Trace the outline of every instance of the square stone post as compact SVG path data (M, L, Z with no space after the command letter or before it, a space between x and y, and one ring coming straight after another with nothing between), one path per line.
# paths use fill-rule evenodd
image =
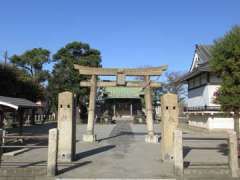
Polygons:
M68 91L59 94L58 101L58 129L59 133L58 146L58 160L61 162L70 162L74 159L75 153L76 133L76 124L75 113L74 98L72 93Z
M94 133L94 129L95 113L96 97L97 84L97 80L96 75L92 75L91 80L90 95L89 100L88 117L87 132L88 133L83 135L83 141L88 142L92 142L96 141L96 135Z
M168 94L164 94L161 98L161 111L162 109L161 116L161 159L164 161L172 161L174 158L174 132L176 129L178 125L178 117L179 111L177 99L177 95L176 94L166 93Z
M0 129L2 129L4 124L4 112L2 108L1 107L0 105Z
M53 128L55 129L50 129L49 131L48 148L48 152L47 169L47 176L55 176L57 173L57 162L58 146L58 132L57 128Z
M177 130L174 131L174 167L175 175L178 177L183 177L183 169L184 171L183 163L184 165L183 158L183 150L182 135L182 131L177 129Z
M4 145L2 141L3 139L3 131L5 130L1 129L0 128L0 167L1 165L3 152L3 148L1 146Z
M1 138L2 141L0 143L4 146L6 142L6 130L4 129L0 129L2 132L1 134L0 132L1 135L0 136L2 136L2 140Z
M145 88L144 93L145 103L146 115L146 119L147 129L148 133L145 138L145 142L150 143L157 143L159 138L159 137L155 135L154 130L153 118L152 105L152 93L151 89L148 84L149 84L150 78L149 76L145 76L145 82L147 86Z
M116 104L114 102L113 107L113 115L115 119L116 117Z
M31 111L30 124L33 125L35 124L35 111L37 110L33 109Z
M130 108L130 115L133 116L133 106L131 101Z
M19 131L18 129L19 133L18 131L20 137L21 135L22 137L23 129L23 120L24 110L20 108L19 108L17 112L17 120L19 123Z
M238 152L237 147L238 149L238 144L236 132L232 131L229 134L229 157L228 155L229 161L229 166L232 177L239 177L240 173L239 175L238 157Z

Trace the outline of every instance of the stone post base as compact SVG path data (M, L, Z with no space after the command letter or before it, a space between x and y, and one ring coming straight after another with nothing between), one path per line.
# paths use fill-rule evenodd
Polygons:
M145 142L148 143L154 143L155 144L159 142L159 136L155 135L146 135L145 138Z
M58 162L72 162L74 158L73 158L71 154L58 154Z
M83 141L86 142L95 142L96 140L96 135L86 134L84 134L83 137Z

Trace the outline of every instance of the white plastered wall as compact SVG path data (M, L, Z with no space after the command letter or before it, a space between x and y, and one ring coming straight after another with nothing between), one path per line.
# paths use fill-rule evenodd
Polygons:
M188 91L188 99L187 101L188 107L195 107L204 106L208 104L209 98L206 86L201 86L203 87L196 88Z
M197 116L192 116L189 120L189 125L199 127L210 129L234 129L234 123L233 118L222 117L205 117L202 115L195 115Z
M214 94L220 86L218 85L207 85L205 86L204 86L194 89L188 91L188 99L187 101L188 107L192 107L207 106L219 106L219 105L214 103Z

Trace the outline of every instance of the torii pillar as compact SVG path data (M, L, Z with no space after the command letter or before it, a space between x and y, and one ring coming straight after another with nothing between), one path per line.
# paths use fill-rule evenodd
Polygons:
M146 119L147 129L148 133L145 138L145 142L150 143L158 143L159 138L154 132L153 116L152 107L152 92L151 88L148 84L150 83L150 78L149 76L145 76L145 80L146 86L144 92L145 103L146 115Z
M89 101L88 116L87 133L83 135L83 141L86 142L92 142L96 141L96 135L94 133L95 114L96 98L97 81L96 75L92 75L91 80L90 94Z

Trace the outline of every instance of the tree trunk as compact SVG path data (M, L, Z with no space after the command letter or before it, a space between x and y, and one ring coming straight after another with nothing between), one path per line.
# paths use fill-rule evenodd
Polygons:
M235 131L238 138L239 138L239 132L240 134L239 129L239 112L234 112L234 131Z
M31 125L35 125L35 109L32 109L31 112L30 123Z
M240 135L239 128L239 112L237 111L235 112L234 113L234 131L236 132L237 138L237 142L238 156L240 154L239 151L240 151L239 138L239 133Z

